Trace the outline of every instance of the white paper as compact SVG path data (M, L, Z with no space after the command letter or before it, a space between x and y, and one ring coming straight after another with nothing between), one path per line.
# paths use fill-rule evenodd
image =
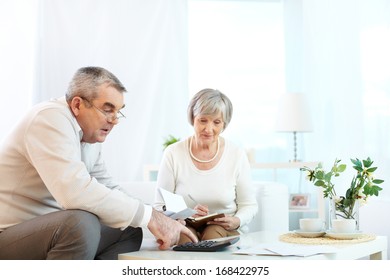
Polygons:
M181 195L175 194L165 190L166 189L159 188L159 190L164 200L166 208L167 210L163 213L166 215L176 220L177 219L185 219L197 213L197 211L193 209L187 207L183 197Z
M164 189L160 188L159 189L159 190L164 200L166 208L168 211L176 213L187 208L187 206L185 202L183 197L181 195L175 194Z
M183 210L178 212L171 215L168 215L173 219L183 219L183 220L189 217L190 217L196 213L197 213L197 211L193 209L189 208L187 208Z
M260 244L256 246L248 248L241 249L234 252L235 254L256 255L264 255L287 256L298 256L305 257L314 255L318 254L329 253L334 253L338 251L338 249L334 247L326 245L303 245L299 244L277 243L270 243L268 244Z

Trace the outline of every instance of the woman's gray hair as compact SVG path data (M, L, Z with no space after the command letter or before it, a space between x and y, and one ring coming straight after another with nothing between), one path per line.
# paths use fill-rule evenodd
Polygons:
M207 88L200 91L194 95L189 104L187 112L189 122L193 127L194 123L194 118L199 115L215 115L221 113L223 118L224 126L225 130L231 120L233 111L233 107L231 102L229 98L218 90L212 89Z
M66 94L66 99L69 103L75 96L79 96L91 101L97 97L98 92L98 88L103 84L107 84L115 88L121 93L126 92L126 89L116 76L107 70L103 68L99 67L83 67L78 70L74 75L68 87Z

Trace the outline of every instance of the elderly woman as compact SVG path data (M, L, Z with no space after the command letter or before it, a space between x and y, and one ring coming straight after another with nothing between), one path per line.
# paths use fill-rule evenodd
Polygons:
M232 117L233 108L231 102L226 95L217 90L211 89L203 89L192 98L188 107L188 120L194 128L194 135L184 140L168 146L165 150L158 174L157 186L183 196L188 206L194 208L197 212L196 217L203 216L213 213L224 213L225 217L217 218L209 222L204 227L196 229L187 225L190 230L196 234L200 240L205 240L236 235L246 231L246 225L254 218L258 208L251 182L250 167L245 151L222 137L220 135L227 127ZM155 206L158 210L162 209L164 204L161 195L157 192ZM182 235L179 244L190 241L187 237Z

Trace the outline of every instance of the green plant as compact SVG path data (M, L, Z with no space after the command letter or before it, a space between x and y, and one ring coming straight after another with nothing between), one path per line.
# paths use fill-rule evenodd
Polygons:
M166 138L165 137L163 144L164 150L170 145L176 142L180 141L180 138L175 138L174 136L170 135Z
M336 159L330 171L324 171L323 167L321 163L315 168L311 169L306 166L300 169L307 172L307 179L313 182L315 186L324 188L323 189L324 198L328 197L334 200L336 209L343 218L354 218L354 214L353 210L355 206L356 202L358 202L359 206L367 202L367 198L374 195L378 196L382 188L377 186L385 181L383 180L374 178L374 171L378 168L372 166L373 162L369 156L366 160L352 159L353 167L357 172L354 176L349 187L344 196L338 196L336 192L334 183L332 182L332 178L340 176L340 174L346 170L346 164L340 164L341 160Z

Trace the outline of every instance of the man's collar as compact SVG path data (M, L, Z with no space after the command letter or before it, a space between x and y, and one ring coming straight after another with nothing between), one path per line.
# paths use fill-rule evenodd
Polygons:
M75 126L75 128L79 135L80 143L83 136L83 132L77 121L77 120L72 112L71 108L70 107L65 98L65 96L62 97L57 99L59 102L63 103L67 107L72 118L72 120Z

